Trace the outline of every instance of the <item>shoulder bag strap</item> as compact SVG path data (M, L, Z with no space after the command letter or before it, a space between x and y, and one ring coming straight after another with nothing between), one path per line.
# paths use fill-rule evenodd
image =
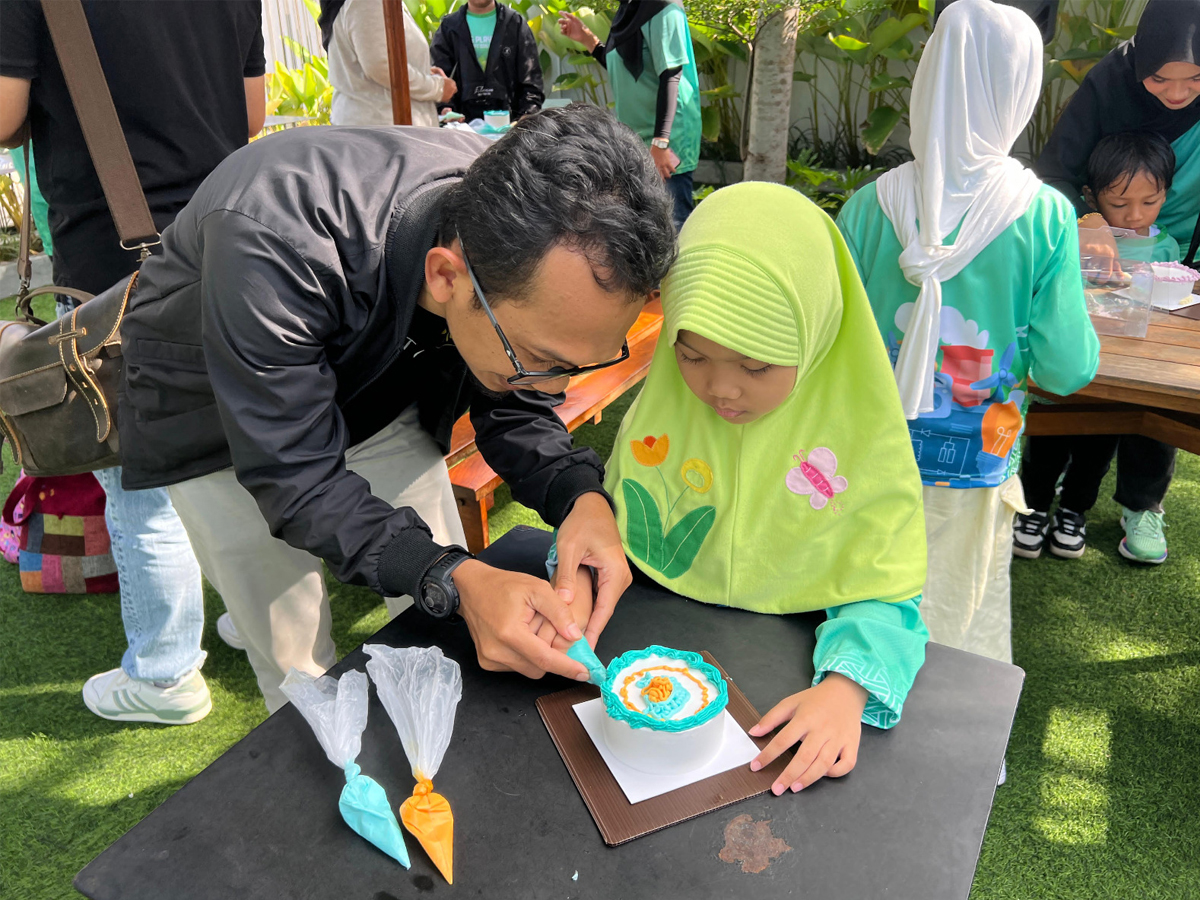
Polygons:
M81 0L42 0L41 6L79 122L123 248L141 250L144 258L150 247L159 243L159 236L138 178L92 38Z

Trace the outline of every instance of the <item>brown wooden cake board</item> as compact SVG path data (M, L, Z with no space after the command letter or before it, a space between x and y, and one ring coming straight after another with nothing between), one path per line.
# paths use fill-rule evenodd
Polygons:
M791 757L787 752L761 771L753 772L744 765L635 804L630 803L572 708L576 705L599 696L599 688L589 684L541 697L536 702L539 713L607 845L615 846L768 791ZM745 731L762 717L709 652L702 651L703 659L719 668L729 687L727 710ZM770 741L769 735L751 739L761 749Z

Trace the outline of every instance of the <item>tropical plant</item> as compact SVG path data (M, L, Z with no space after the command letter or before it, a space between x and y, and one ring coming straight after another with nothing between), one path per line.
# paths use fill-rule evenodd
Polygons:
M311 119L310 124L329 124L333 89L328 80L328 62L326 58L313 55L302 45L285 35L284 39L303 64L299 69L289 69L277 60L275 64L275 71L267 74L267 100L266 111L268 115L296 116Z
M603 42L608 36L611 20L607 13L596 8L567 0L547 0L536 7L530 4L526 14L535 13L529 19L529 24L541 46L540 59L545 80L550 84L550 92L577 91L591 104L603 107L610 105L606 79L597 60L588 53L583 46L563 36L559 30L558 19L563 12L572 12ZM559 74L554 76L556 58Z
M787 183L834 217L856 190L873 180L883 172L883 168L866 166L843 169L824 168L819 165L814 150L806 148L796 157L787 161L788 171Z
M1146 0L1082 0L1073 5L1074 11L1064 10L1059 13L1056 37L1047 50L1041 98L1026 133L1031 157L1036 159L1075 89L1094 65L1121 42L1133 36Z
M463 4L464 0L404 0L407 7L428 42L432 42L433 37L440 25L442 18L455 11ZM521 3L508 3L509 6L520 7Z
M808 146L825 166L858 168L872 165L896 128L907 121L910 77L920 56L920 46L914 41L914 32L927 28L932 20L933 0L868 0L848 3L825 11L808 31L798 39L799 55L795 81L806 84L810 101L807 127L800 125L796 143Z

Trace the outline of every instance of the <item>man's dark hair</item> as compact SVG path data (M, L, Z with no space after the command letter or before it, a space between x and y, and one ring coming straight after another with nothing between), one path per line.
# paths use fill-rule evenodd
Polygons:
M599 285L608 292L627 292L632 303L656 288L674 261L677 246L669 196L647 150L636 134L603 109L576 103L570 107L548 109L520 120L509 134L486 150L470 167L463 179L450 190L442 221L441 242L447 246L458 233L477 278L488 297L518 299L547 253L557 245L580 251L587 257Z
M1165 139L1154 133L1125 132L1106 136L1096 146L1088 160L1087 171L1087 184L1095 196L1108 189L1124 191L1137 173L1144 172L1161 190L1168 191L1172 184L1176 161L1173 149Z

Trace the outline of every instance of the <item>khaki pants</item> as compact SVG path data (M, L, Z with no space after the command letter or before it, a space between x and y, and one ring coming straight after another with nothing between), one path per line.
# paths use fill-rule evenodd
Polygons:
M252 496L237 481L232 468L170 486L169 493L205 575L221 596L245 645L269 712L273 712L288 702L278 687L291 667L319 676L337 661L330 633L331 613L321 560L272 536ZM437 543L465 545L465 538L443 456L430 436L418 426L416 410L413 406L378 434L346 452L346 467L367 480L374 495L397 507L413 507L430 528ZM386 599L389 615L396 616L413 602L407 597Z
M1013 476L995 488L958 489L926 486L923 493L928 545L928 573L920 611L933 641L1005 662L1011 662L1011 586L1010 575L1013 517L1016 512L1027 512L1019 478Z

